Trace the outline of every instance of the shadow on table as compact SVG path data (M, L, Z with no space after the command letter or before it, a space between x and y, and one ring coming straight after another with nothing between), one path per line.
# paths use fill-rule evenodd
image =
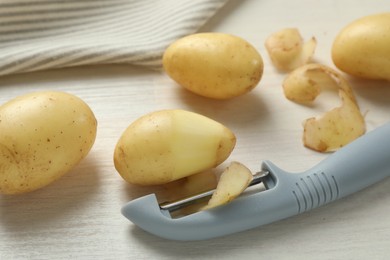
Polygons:
M88 203L92 200L98 189L100 184L98 169L92 158L87 157L78 165L69 172L58 180L41 189L28 193L16 195L0 195L0 202L1 207L0 216L0 224L3 230L7 231L14 236L27 234L31 231L43 231L53 224L60 226L64 225L66 219L73 215L77 216L79 210L85 208Z
M258 121L263 122L272 116L266 102L260 92L265 90L260 87L254 89L248 93L228 100L217 100L199 96L177 85L176 90L176 94L183 103L192 111L204 115L231 127L239 127L241 128L250 127Z

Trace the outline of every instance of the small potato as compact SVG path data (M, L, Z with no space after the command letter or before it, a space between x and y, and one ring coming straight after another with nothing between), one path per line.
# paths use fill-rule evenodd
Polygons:
M263 70L263 62L262 58L255 48L246 41L241 38L232 35L220 33L200 33L187 36L176 41L167 48L163 56L163 65L166 72L173 80L183 87L192 92L205 97L217 99L229 99L243 94L248 92L257 86L262 76Z
M354 76L369 79L381 79L390 80L390 13L384 13L367 16L359 19L349 24L339 33L334 42L332 48L332 58L335 65L341 70Z
M129 183L143 185L149 185L164 184L215 167L224 161L231 153L235 145L236 139L234 134L227 128L221 124L204 116L195 113L182 110L162 110L145 115L135 121L127 128L118 141L114 153L114 161L115 167L121 176Z
M97 126L97 122L93 113L87 104L77 97L68 93L47 91L32 93L20 96L0 106L0 193L13 194L29 192L45 186L62 176L71 169L88 154L95 140Z

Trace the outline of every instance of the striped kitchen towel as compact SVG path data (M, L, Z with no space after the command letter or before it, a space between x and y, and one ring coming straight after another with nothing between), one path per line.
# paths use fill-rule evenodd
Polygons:
M166 47L174 40L188 34L194 33L220 8L229 0L0 0L0 75L56 68L93 64L102 64L125 63L145 66L156 68L161 66L161 56Z

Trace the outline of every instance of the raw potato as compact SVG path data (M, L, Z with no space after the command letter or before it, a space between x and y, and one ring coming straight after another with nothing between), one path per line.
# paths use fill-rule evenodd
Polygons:
M66 173L88 154L95 140L97 125L95 117L89 106L76 96L66 93L49 91L32 93L20 96L4 104L0 108L0 193L13 194L29 192L46 186Z
M114 159L115 167L122 177L131 184L147 185L164 184L214 167L220 164L229 156L235 145L236 140L235 136L228 128L217 122L209 118L195 113L182 110L161 110L146 115L133 122L123 133L116 146L114 154Z
M287 28L279 31L270 35L266 40L265 45L267 51L274 66L281 70L286 71L290 71L299 67L309 62L313 55L317 44L315 38L313 37L305 43L304 42L297 28Z
M211 198L208 203L203 209L205 210L217 207L225 204L230 202L240 195L249 185L253 179L253 176L251 172L247 167L242 164L238 162L232 162L225 170L222 174L218 182L217 187Z
M364 118L360 111L352 90L348 83L340 74L328 67L318 64L308 64L297 69L290 73L283 83L284 92L287 98L296 102L302 103L314 100L320 92L321 87L336 87L342 101L342 105L328 112L320 118L310 118L304 121L304 127L303 142L306 147L322 152L329 152L334 151L351 142L365 133L365 125Z
M390 12L387 13L377 14L364 17L353 22L348 25L339 33L334 42L332 48L332 58L335 65L341 70L349 74L359 77L369 79L381 79L390 80Z
M220 33L198 33L181 38L169 46L166 50L163 56L163 65L166 72L173 80L183 87L192 92L202 96L217 99L229 99L243 94L248 92L257 86L263 74L263 61L261 56L255 48L246 41L236 36Z

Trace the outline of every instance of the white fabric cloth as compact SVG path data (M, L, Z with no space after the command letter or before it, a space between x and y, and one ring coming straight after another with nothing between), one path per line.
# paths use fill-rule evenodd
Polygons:
M127 63L155 68L161 66L161 57L164 50L172 41L185 35L196 32L215 12L229 0L1 0L0 5L0 75L55 68L92 64Z

